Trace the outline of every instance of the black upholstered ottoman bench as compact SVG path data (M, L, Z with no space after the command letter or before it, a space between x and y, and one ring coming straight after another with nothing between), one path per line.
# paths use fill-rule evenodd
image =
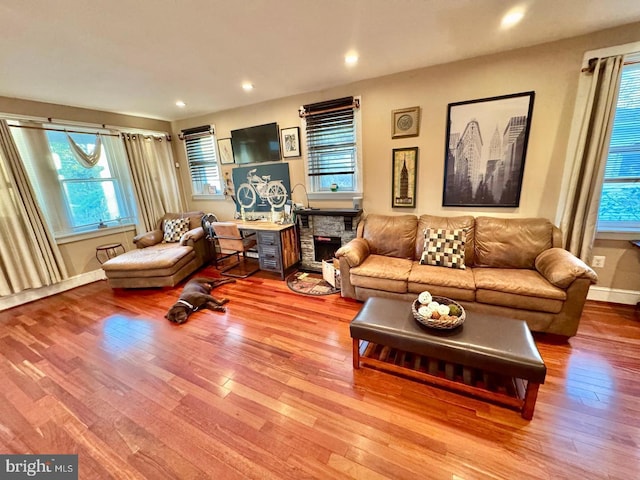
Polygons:
M530 420L533 416L539 385L545 381L546 368L527 325L524 321L477 313L467 312L465 324L451 330L436 330L422 325L413 318L410 301L372 297L368 299L350 324L350 331L353 342L353 365L356 370L363 365L406 376L475 396L519 410L523 418Z

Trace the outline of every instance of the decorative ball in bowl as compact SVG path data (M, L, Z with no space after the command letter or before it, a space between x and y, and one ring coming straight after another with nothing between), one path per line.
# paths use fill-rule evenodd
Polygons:
M453 329L463 324L466 316L464 308L460 304L455 301L445 297L433 296L428 292L422 292L416 300L412 304L412 313L416 321L428 327L440 329Z

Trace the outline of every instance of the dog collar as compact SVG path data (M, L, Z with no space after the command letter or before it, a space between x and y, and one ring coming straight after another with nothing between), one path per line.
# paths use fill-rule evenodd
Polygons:
M180 299L176 302L179 303L180 303L186 306L192 310L193 311L197 310L196 309L195 307L186 301L181 299Z

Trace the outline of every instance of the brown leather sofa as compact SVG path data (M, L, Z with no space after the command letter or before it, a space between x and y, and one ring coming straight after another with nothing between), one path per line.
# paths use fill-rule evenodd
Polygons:
M204 213L199 212L167 213L158 222L155 230L134 236L133 242L138 248L112 258L104 263L102 267L112 288L143 288L173 286L214 258L215 250L207 239L201 226L201 220ZM188 218L189 230L180 237L179 241L171 243L163 242L164 237L163 226L165 220L175 219Z
M468 216L446 217L427 215L382 215L370 214L358 224L357 237L336 252L340 267L342 296L363 301L372 296L413 299L423 290L456 300L468 310L468 321L472 321L472 312L491 313L506 317L525 320L532 331L547 332L569 337L576 334L584 304L590 285L598 280L596 273L582 261L562 248L562 238L560 230L547 220L540 218L512 219ZM464 230L466 235L464 254L465 269L420 264L424 246L424 232L426 228L454 230Z

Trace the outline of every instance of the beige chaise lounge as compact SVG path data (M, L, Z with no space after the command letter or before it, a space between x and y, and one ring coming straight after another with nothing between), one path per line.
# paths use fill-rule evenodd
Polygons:
M213 259L214 249L210 243L205 237L201 224L202 212L189 212L185 213L167 213L158 222L156 230L138 235L132 240L138 248L108 260L102 266L111 288L141 288L174 286L186 277ZM186 219L188 223L188 231L175 237L175 241L166 242L164 229L165 221Z

